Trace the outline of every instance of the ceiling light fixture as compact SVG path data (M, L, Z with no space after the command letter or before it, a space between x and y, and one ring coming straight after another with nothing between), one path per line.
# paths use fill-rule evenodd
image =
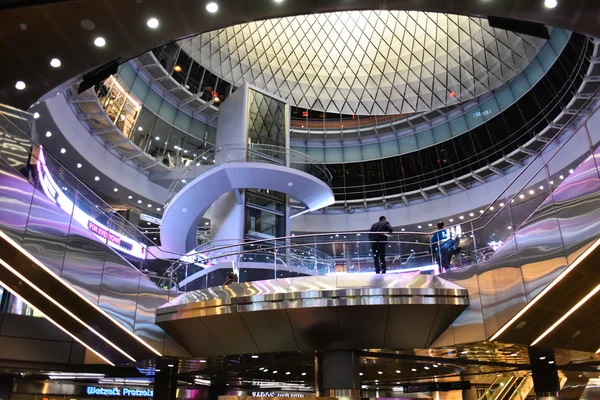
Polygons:
M300 375L305 376L306 376L306 372L304 372Z
M77 166L78 169L82 168L82 164L80 163L78 163Z
M38 119L40 116L41 115L37 112L36 111L33 115L34 120L35 119Z
M157 18L150 18L147 22L147 26L150 28L155 29L159 26L159 22Z
M547 8L552 9L556 7L557 5L557 0L545 0L544 2L544 6Z
M114 188L114 192L118 192L118 188Z
M101 179L97 176L96 175L94 179L96 180L94 181L98 181Z
M106 40L102 37L98 37L94 40L94 44L98 47L104 47L106 43Z
M182 67L178 65L177 64L174 68L174 71L178 73L182 72Z
M150 204L146 205L150 208L152 208L152 204Z
M138 131L143 131L143 127L139 126L141 127L138 127Z
M62 65L61 61L57 58L53 58L50 62L50 64L53 68L57 68L61 66Z
M138 200L137 203L140 204L142 203L142 200Z
M381 375L384 373L382 371L378 371L378 374Z
M130 195L129 197L128 195L128 199L132 200L130 199L134 198Z
M60 152L61 154L65 154L66 153L66 149L65 148L61 148Z
M206 10L210 13L215 13L217 12L219 8L218 4L214 2L211 2L206 5Z
M24 90L26 88L26 84L22 81L17 81L15 85L15 88L18 90Z
M489 339L491 341L495 340L510 326L518 320L546 294L563 279L600 245L600 239L598 239L585 251L578 257L560 274L522 309Z
M47 138L50 138L52 135L53 134L49 131L47 131L45 135Z
M397 370L394 372L398 373L401 373L401 370Z

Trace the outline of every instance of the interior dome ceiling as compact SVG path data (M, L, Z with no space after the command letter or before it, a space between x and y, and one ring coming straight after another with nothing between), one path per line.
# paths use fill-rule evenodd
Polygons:
M437 13L392 11L356 11L306 15L251 22L197 35L178 42L183 50L201 65L224 80L239 86L245 81L284 99L297 107L343 114L377 115L420 112L433 110L473 99L501 86L522 71L538 53L546 40L489 27L487 19Z

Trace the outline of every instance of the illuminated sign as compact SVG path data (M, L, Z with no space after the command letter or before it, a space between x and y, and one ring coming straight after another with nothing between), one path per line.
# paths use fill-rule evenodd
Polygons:
M142 213L140 215L140 219L147 222L153 223L157 225L161 225L162 223L162 219L146 214Z
M61 190L50 173L46 165L45 156L41 145L40 148L37 168L40 184L46 196L56 204L76 221L89 230L97 237L111 247L134 257L144 259L146 255L146 246L118 233L91 217L77 206L73 202L66 194L67 190L66 187ZM85 202L85 198L81 201Z
M493 113L491 111L490 109L487 109L482 112L480 112L478 111L473 113L473 117L478 118L476 117L487 116Z
M305 397L305 393L287 393L267 392L252 392L252 397L291 397L300 398Z
M98 396L117 397L121 396L136 397L153 397L154 393L152 389L144 389L122 388L106 388L91 386L86 387L86 393L91 396Z

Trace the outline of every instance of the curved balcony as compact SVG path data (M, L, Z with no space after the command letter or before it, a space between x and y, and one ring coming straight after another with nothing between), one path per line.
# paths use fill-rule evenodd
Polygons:
M204 214L213 203L224 194L233 190L248 189L263 189L286 194L300 202L307 210L314 211L332 204L334 200L330 187L331 177L328 170L305 155L276 146L259 144L239 144L218 146L207 151L195 158L191 164L178 179L174 180L170 188L161 227L161 244L167 251L185 253L197 247L197 239L196 234L198 225Z

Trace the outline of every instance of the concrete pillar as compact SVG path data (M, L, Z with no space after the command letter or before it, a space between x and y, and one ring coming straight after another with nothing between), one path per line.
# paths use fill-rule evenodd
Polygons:
M360 398L361 383L360 380L360 361L358 355L352 351L327 351L315 354L315 380L317 397L343 397Z

